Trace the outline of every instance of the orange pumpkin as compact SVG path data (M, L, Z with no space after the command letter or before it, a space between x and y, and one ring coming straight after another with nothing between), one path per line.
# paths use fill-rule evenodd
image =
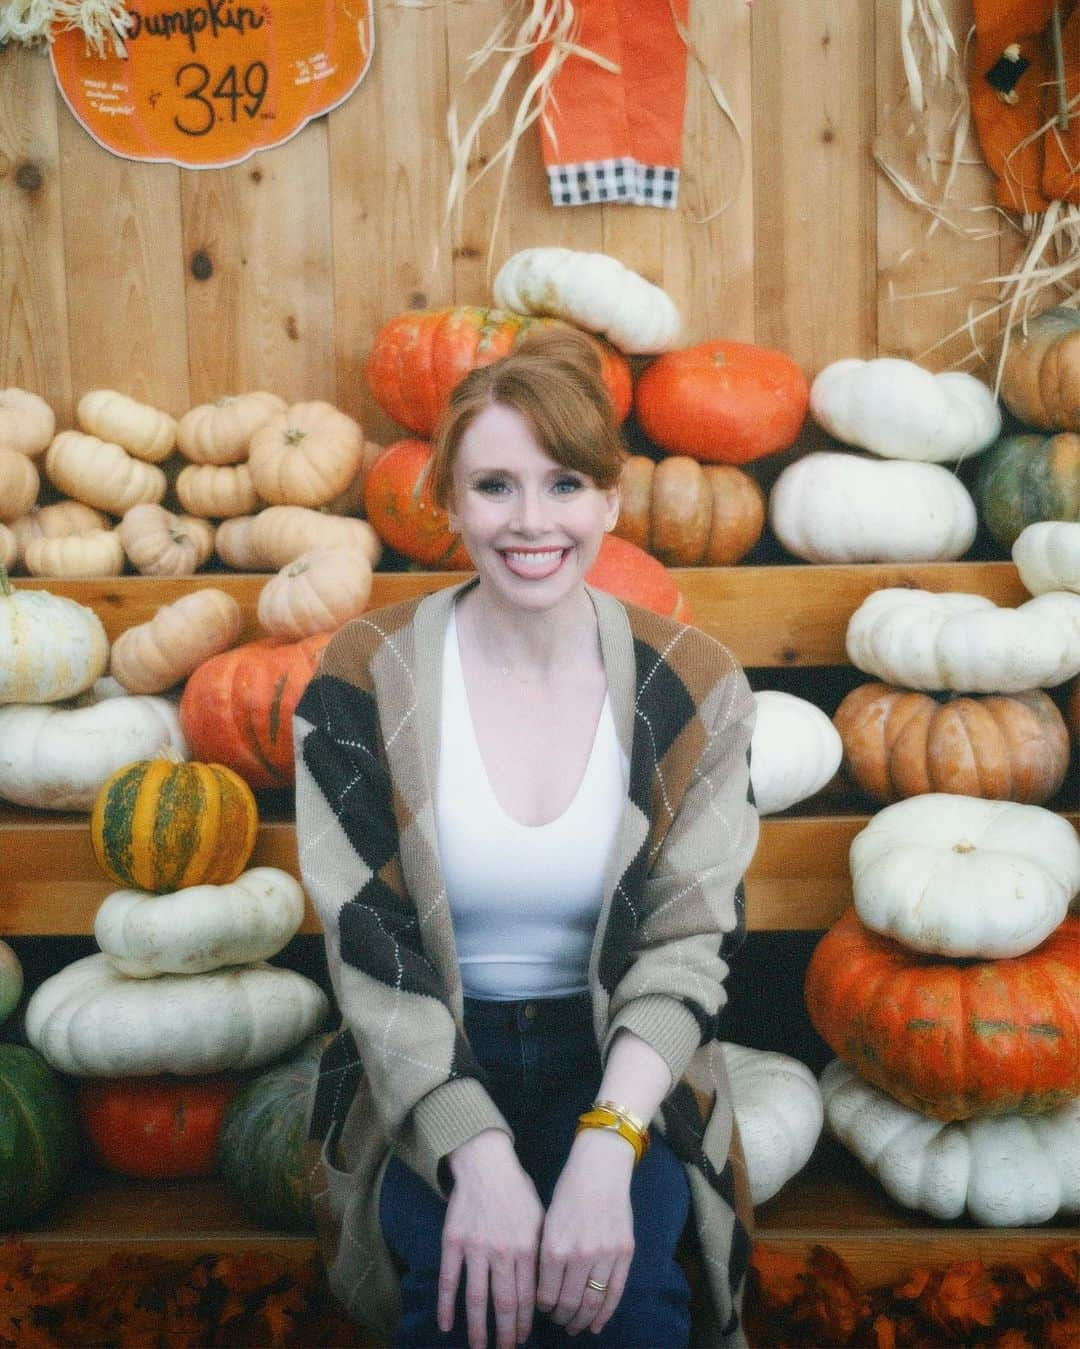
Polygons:
M459 537L450 529L446 512L433 501L426 471L431 460L431 446L423 441L408 438L388 445L369 467L364 488L364 514L382 540L404 556L425 566L441 570L471 569L471 561Z
M75 1093L83 1130L96 1160L108 1169L125 1175L149 1178L173 1178L211 1175L215 1168L218 1141L226 1110L240 1083L239 1075L220 1075L198 1078L161 1077L80 1080Z
M726 465L702 465L688 456L670 456L657 463L646 456L632 456L626 461L620 481L621 507L614 533L640 547L669 566L730 565L742 558L759 540L765 521L765 496L758 484L740 469Z
M941 792L1041 805L1060 789L1069 765L1069 737L1063 718L1051 698L1041 690L1014 694L956 697L942 703L925 693L902 690L874 681L854 689L841 703L833 719L844 745L845 765L860 787L881 801L891 802L919 794Z
M1037 948L1023 956L994 960L959 961L917 952L865 928L853 908L846 911L814 949L806 974L805 997L812 1024L835 1053L854 1067L862 1077L922 1114L945 1120L987 1115L1045 1113L1080 1093L1080 982L1076 977L1076 953L1080 939L1080 918L1069 917Z
M369 385L378 403L397 423L421 435L431 436L452 390L470 370L489 364L510 352L524 334L536 326L562 325L558 319L528 317L497 309L461 306L449 309L408 311L390 320L376 335L366 368ZM595 337L601 352L603 375L614 406L616 418L621 422L629 411L632 394L631 373L625 358L608 344Z
M688 455L701 461L741 464L790 447L805 420L809 399L809 383L799 366L785 353L741 342L711 341L662 354L645 369L635 384L634 403L638 421L649 438L671 454Z
M230 649L200 664L187 679L179 706L179 721L194 760L227 765L257 789L288 787L294 783L292 716L331 633L319 633L292 643L262 639Z
M685 623L693 621L690 608L674 580L662 563L633 544L612 534L604 536L598 556L585 578L590 585L610 593L625 603L632 604Z

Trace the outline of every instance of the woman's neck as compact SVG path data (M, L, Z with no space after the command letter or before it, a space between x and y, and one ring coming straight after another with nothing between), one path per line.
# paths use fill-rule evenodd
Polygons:
M596 663L600 656L597 617L584 586L556 608L544 611L530 611L504 604L488 595L481 584L467 593L456 606L459 632L464 628L465 640L488 665L521 677L544 678L554 672Z

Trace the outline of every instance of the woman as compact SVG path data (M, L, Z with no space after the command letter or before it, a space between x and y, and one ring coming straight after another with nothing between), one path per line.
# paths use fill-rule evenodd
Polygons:
M455 389L436 443L432 489L466 544L478 576L464 585L363 616L336 634L296 714L298 836L303 877L322 920L343 1028L323 1059L311 1133L321 1152L313 1176L333 1289L357 1317L408 1345L560 1344L587 1328L599 1344L671 1349L689 1338L688 1288L673 1252L692 1206L716 1322L710 1343L744 1344L737 1308L750 1242L736 1212L730 1099L714 1034L730 953L742 936L741 877L757 841L747 764L754 703L744 675L724 648L704 634L592 591L583 580L616 516L622 451L593 343L581 333L542 333Z

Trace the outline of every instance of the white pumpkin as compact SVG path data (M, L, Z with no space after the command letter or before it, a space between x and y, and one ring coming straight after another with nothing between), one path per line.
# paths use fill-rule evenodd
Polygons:
M196 975L164 975L152 980L132 979L116 971L105 954L95 954L74 962L43 982L32 995L24 1012L27 1040L57 1070L81 1077L144 1076L162 1073L189 1075L253 1068L280 1056L318 1029L328 1012L328 1000L316 983L295 972L265 964L243 965Z
M170 746L186 759L189 755L174 704L162 698L115 693L115 682L102 680L87 694L71 703L54 705L13 704L0 708L0 798L25 806L52 810L91 811L99 787L117 768L136 760L157 758Z
M46 703L73 697L89 687L106 671L110 646L104 628L93 609L44 590L14 590L0 572L0 703Z
M634 354L657 353L672 349L678 341L681 322L677 308L667 293L607 254L556 247L536 247L518 251L505 262L495 277L494 296L496 304L517 313L555 316L603 336L624 352Z
M821 790L835 775L842 761L843 745L840 735L825 712L806 700L781 691L764 690L755 694L757 716L751 742L750 763L751 783L759 816L781 811Z
M1026 526L1012 544L1012 557L1024 585L1033 596L1054 591L1068 591L1080 593L1080 522L1060 521L1041 521Z
M104 900L95 917L94 934L99 946L119 972L139 979L152 978L160 974L197 974L227 966L265 960L279 952L297 932L304 917L304 893L298 882L286 872L272 867L255 867L225 885L199 884L170 893L148 893L136 890L116 890Z
M847 656L856 667L894 685L912 689L939 691L1009 693L1054 687L1080 672L1080 595L1055 591L1028 600L1015 609L1000 608L984 596L953 592L938 593L906 588L883 588L868 595L849 620L846 636Z
M1008 958L1033 950L1065 919L1071 901L1080 889L1080 839L1068 820L1042 807L945 793L929 793L904 800L879 810L851 842L850 863L855 906L864 925L915 950L953 957Z
M112 389L99 389L84 393L76 408L76 418L82 429L105 442L115 443L139 460L157 465L168 457L176 443L177 422L167 413Z
M955 560L969 549L977 532L977 510L968 490L950 471L933 464L876 460L842 452L813 452L788 465L778 477L769 495L769 519L772 530L786 550L807 561L821 563Z
M960 372L931 373L911 361L887 357L868 360L844 359L828 364L814 379L810 393L810 412L823 428L840 440L889 458L939 463L962 459L986 449L1002 430L1000 408L992 390L973 376Z
M820 1089L812 1071L799 1060L777 1052L756 1050L724 1041L722 1048L732 1095L732 1104L746 1163L752 1201L755 1207L766 1202L806 1165L815 1148L823 1126L824 1110Z
M842 1060L834 1060L822 1072L820 1083L829 1130L877 1177L890 1196L905 1207L922 1210L941 1220L955 1220L966 1211L977 1224L998 1227L1030 1226L1080 1211L1080 1097L1049 1113L1035 1116L1004 1115L949 1122L932 1119L900 1103L867 1082Z

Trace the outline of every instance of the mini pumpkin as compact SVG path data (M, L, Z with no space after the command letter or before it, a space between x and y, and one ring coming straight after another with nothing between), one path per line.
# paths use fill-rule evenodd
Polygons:
M90 687L104 673L108 663L109 645L103 624L91 608L65 597L50 594L48 590L12 589L5 571L0 567L0 703L47 703L74 697Z
M76 419L83 430L104 441L117 444L138 460L156 464L168 457L176 443L176 421L167 413L114 390L100 389L82 395L76 410Z
M841 738L826 713L809 701L781 691L763 690L755 694L757 717L751 741L750 764L754 800L760 815L769 815L784 810L821 790L832 779L840 765L842 754Z
M120 517L131 507L144 502L161 502L168 487L164 472L155 465L132 457L118 444L76 431L64 431L55 437L45 455L45 471L50 481L62 492L85 504Z
M1028 433L1007 436L998 442L982 459L975 485L975 495L985 527L1000 546L1008 551L1024 529L1032 523L1054 520L1080 522L1080 434L1063 432L1049 437Z
M246 459L251 438L271 417L285 410L287 406L285 400L270 392L254 391L245 394L227 395L192 408L178 421L176 439L177 445L182 454L194 464L217 465L237 464Z
M732 1104L748 1174L751 1198L755 1207L767 1202L807 1164L818 1142L824 1119L822 1095L813 1073L806 1065L786 1054L757 1050L726 1042L721 1045L731 1090Z
M184 510L191 515L205 519L229 519L254 513L263 504L255 488L248 465L242 463L231 466L223 466L208 464L191 464L182 469L177 476L175 484L176 495Z
M133 693L160 693L181 682L205 661L235 645L239 639L243 620L238 602L225 592L211 586L187 593L170 604L161 606L148 622L128 628L115 639L110 654L110 672L124 688Z
M126 560L119 533L113 529L97 529L80 533L51 538L40 537L28 540L24 548L23 559L25 569L32 577L85 578L119 576L124 572Z
M111 518L103 512L72 499L35 508L12 523L12 529L17 539L21 556L30 540L37 538L54 538L112 528Z
M0 448L9 449L30 457L35 457L46 449L55 432L55 416L52 409L44 399L34 393L14 387L0 390Z
M255 572L266 569L255 547L253 536L254 515L242 515L234 518L223 519L217 528L215 535L215 550L219 558L234 570L242 572Z
M284 567L263 586L259 596L257 610L259 622L264 631L275 637L296 640L314 633L332 631L364 611L370 598L372 583L371 567L366 557L355 550L338 546L310 550Z
M27 456L13 449L0 447L0 523L10 523L27 513L37 499L40 486L40 477L33 461Z
M129 560L140 574L155 576L181 576L194 574L208 561L214 551L214 528L203 520L176 515L157 504L144 503L128 509L118 527L119 539Z
M355 420L326 402L315 401L294 405L283 412L275 414L251 437L248 464L255 489L261 499L272 504L289 504L311 507L326 505L345 489L358 471L363 458L364 443L361 428Z
M1001 396L1006 405L1022 423L1047 431L1064 430L1080 432L1080 312L1073 308L1053 307L1011 328L1003 340L1006 349L1001 371Z
M167 1076L84 1079L76 1085L76 1101L83 1132L95 1161L109 1170L119 1174L148 1179L170 1179L205 1176L213 1173L222 1123L229 1104L242 1082L239 1073L185 1078Z
M621 505L615 533L671 566L727 566L738 562L759 540L765 522L765 497L760 487L747 473L730 465L703 465L688 456L670 455L657 462L646 456L634 455L626 460L619 482Z
M330 515L300 506L271 506L255 515L251 525L251 547L260 570L278 570L305 552L317 547L330 546L350 547L362 553L374 568L381 555L381 544L374 528L366 521Z
M1033 596L1055 590L1068 590L1080 593L1080 522L1047 521L1030 524L1021 532L1012 545L1012 557L1024 585Z

